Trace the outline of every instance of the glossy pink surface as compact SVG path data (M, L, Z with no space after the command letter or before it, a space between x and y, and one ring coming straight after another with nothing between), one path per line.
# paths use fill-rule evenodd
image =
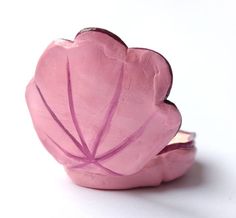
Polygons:
M172 74L169 64L163 56L151 50L140 48L129 48L116 36L106 30L98 29L85 29L78 34L74 41L64 40L57 40L51 43L41 57L37 66L35 76L27 86L26 95L27 102L35 128L40 139L46 148L54 157L57 161L63 164L72 180L77 184L88 187L106 189L120 189L154 185L158 185L162 181L168 181L184 174L193 163L195 151L192 139L185 142L186 148L178 148L178 146L173 150L162 152L165 147L177 133L181 124L181 115L174 104L166 100L172 84Z

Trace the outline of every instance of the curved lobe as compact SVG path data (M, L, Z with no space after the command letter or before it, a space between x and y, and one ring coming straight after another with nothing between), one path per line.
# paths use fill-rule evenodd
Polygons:
M118 80L116 88L113 96L110 103L107 111L104 118L104 122L99 132L98 133L94 143L94 148L92 154L94 158L97 150L100 142L106 130L109 126L112 120L112 118L114 114L115 110L117 107L119 99L121 93L123 77L124 73L124 66L122 66L121 72L119 76L119 80Z
M80 139L85 152L87 157L91 156L90 152L85 141L77 120L74 108L73 96L72 92L71 81L70 70L70 66L69 61L67 56L67 63L66 67L67 73L67 89L68 95L69 105L71 116L72 119L76 130Z
M76 139L61 122L56 115L52 110L46 101L40 89L36 83L35 85L40 96L44 104L48 111L51 115L52 117L55 121L63 130L71 139L75 144L81 151L86 157L86 152L84 152L84 148L83 150L82 146Z

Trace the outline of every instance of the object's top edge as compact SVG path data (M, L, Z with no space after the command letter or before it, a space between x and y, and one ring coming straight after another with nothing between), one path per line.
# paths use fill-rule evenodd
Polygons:
M106 34L114 39L120 43L127 48L128 48L128 47L120 37L119 37L115 34L105 29L94 27L87 27L89 28L85 28L81 30L76 34L75 38L79 37L77 36L85 32L91 32L89 31L99 32L105 34Z

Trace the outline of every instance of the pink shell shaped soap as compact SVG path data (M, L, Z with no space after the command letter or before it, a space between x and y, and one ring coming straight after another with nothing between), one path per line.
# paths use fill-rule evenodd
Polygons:
M172 83L172 74L170 66L165 58L157 52L143 48L128 48L120 38L107 30L96 28L88 28L79 32L73 41L61 39L51 43L41 57L38 63L34 77L27 86L26 93L26 99L35 129L42 143L55 159L64 166L68 174L75 183L82 186L100 189L124 189L147 186L157 186L163 181L170 181L184 174L193 164L195 155L194 134L183 131L179 131L181 123L181 116L176 106L167 99Z

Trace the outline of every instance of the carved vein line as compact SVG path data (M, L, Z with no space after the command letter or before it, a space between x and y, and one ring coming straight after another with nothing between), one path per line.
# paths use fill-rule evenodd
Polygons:
M93 163L107 172L114 175L118 176L122 176L122 174L120 174L112 170L110 170L110 169L105 167L98 162Z
M86 163L78 164L68 167L71 169L75 169L84 167L90 164L93 164L97 166L110 174L117 176L121 176L124 174L120 174L116 172L105 167L98 162L84 162Z
M52 110L46 101L40 89L36 83L35 84L35 85L40 96L46 108L51 115L54 120L61 128L71 139L79 149L86 157L87 155L85 151L84 153L84 148L83 150L82 146L76 139L68 130L61 122L56 115Z
M89 164L91 163L89 162L83 162L85 163L77 164L73 165L68 168L73 169L82 168L88 165Z
M116 88L113 96L110 102L109 106L105 115L103 124L100 129L96 137L94 144L92 154L94 158L101 140L104 135L104 134L109 127L113 117L115 111L118 105L119 98L122 90L122 86L124 71L124 66L122 66L121 72L119 76L119 80L118 80Z
M123 175L113 171L108 168L102 165L97 161L102 161L107 159L115 155L129 145L137 140L143 133L146 127L155 114L156 113L151 114L148 118L137 130L127 137L120 143L112 149L96 157L96 153L102 138L110 125L116 109L118 105L119 100L122 89L122 85L124 72L123 65L122 67L117 84L115 89L114 94L109 104L108 108L104 117L104 121L96 137L93 148L92 155L85 141L77 120L74 107L73 96L71 84L70 71L70 67L69 62L67 56L67 84L68 98L71 116L76 130L81 141L81 144L69 131L62 123L50 107L44 97L40 89L36 83L34 83L40 96L46 108L51 115L54 120L61 128L71 139L74 143L79 149L86 157L80 157L72 154L67 151L48 135L47 136L56 146L56 147L68 157L73 159L77 161L83 161L83 163L72 166L69 168L80 168L85 166L89 164L94 164L102 169L107 172L114 175Z
M135 141L142 135L146 127L151 120L155 114L154 112L153 114L149 116L147 120L135 131L130 135L127 137L119 144L112 149L108 151L103 154L99 155L96 159L96 160L101 161L109 158L113 156Z
M66 67L67 73L67 87L68 97L69 105L71 116L72 119L76 130L79 137L81 141L81 143L83 147L87 157L90 157L91 155L91 154L85 141L79 125L77 120L75 111L74 106L73 96L71 84L70 67L69 61L67 56L67 69Z
M80 160L85 161L88 159L81 157L77 156L72 154L67 151L61 146L53 139L48 135L46 134L49 139L56 145L56 147L68 157L72 159L77 161Z
M114 175L120 175L121 177L121 174L119 174L105 167L99 163L95 161L96 162L90 162L88 159L77 156L70 153L64 149L54 140L49 136L46 134L49 139L55 144L57 148L63 152L66 156L76 161L83 161L83 163L77 164L70 166L68 167L71 169L81 168L86 166L90 164L94 164L99 167L106 171L107 172Z

